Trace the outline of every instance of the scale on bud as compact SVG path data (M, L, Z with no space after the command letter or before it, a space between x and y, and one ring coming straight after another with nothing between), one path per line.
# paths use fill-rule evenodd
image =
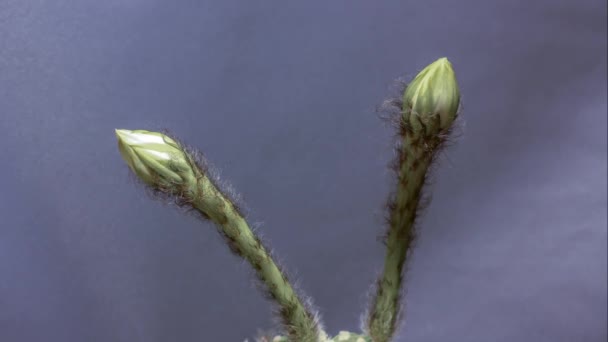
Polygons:
M142 130L133 130L117 129L115 130L121 155L129 167L142 181L151 186L158 187L166 187L183 183L183 171L192 170L182 149L178 143L169 137L161 133Z
M451 64L447 58L443 57L432 63L422 70L407 87L403 96L403 103L404 107L403 118L410 126L414 132L419 132L426 128L426 134L437 134L448 129L456 118L460 101L460 95L454 71Z

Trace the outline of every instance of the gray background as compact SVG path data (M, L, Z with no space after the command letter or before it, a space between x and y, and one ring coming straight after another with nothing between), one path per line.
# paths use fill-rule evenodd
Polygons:
M199 147L243 196L253 221L260 223L264 238L322 313L328 332L358 330L361 311L366 307L365 294L381 267L384 250L375 238L383 232L383 202L391 188L391 129L373 114L398 76L411 76L438 57L448 56L456 70L464 101L462 138L444 154L433 186L434 200L420 227L421 235L408 278L407 321L397 341L607 341L606 125L606 1L484 1L195 1L93 0L71 1L0 0L0 225L0 341L241 341L272 325L271 307L254 288L248 266L231 255L213 228L149 198L131 180L117 149L113 128L157 130L167 128L188 143Z

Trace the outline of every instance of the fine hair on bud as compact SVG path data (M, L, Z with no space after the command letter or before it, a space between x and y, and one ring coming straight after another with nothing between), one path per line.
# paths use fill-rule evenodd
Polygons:
M242 202L242 198L227 181L220 180L219 171L210 164L199 150L184 143L178 138L166 129L162 129L161 133L172 139L177 143L184 153L190 166L199 170L227 200L233 203L233 205L238 214L245 218L244 206ZM193 206L192 199L183 191L175 191L174 188L166 188L159 185L159 182L154 182L154 185L147 184L138 177L133 172L129 172L129 178L136 184L144 189L144 193L153 200L157 201L164 205L171 206L177 208L180 213L209 223L210 218L203 212L197 209ZM216 229L224 241L228 246L230 251L237 256L242 256L240 251L233 240L225 234L223 230L217 225Z
M198 171L211 182L214 187L220 192L223 197L233 204L235 210L242 218L246 219L242 198L227 181L221 179L219 171L210 164L199 150L185 144L178 138L165 129L161 133L174 140L183 152L190 166ZM206 221L210 219L207 215L193 206L192 200L185 190L175 190L175 187L165 188L156 184L163 184L159 182L154 182L155 185L148 185L138 178L134 173L130 172L131 179L136 183L144 188L147 195L153 199L157 200L166 205L176 206L183 214L187 214ZM319 313L315 309L311 299L300 290L297 283L290 283L287 272L273 252L264 242L256 226L250 226L254 239L255 248L259 250L265 250L267 255L275 264L281 273L284 283L291 284L294 292L301 301L306 311L311 317L316 327L322 329L322 326ZM278 299L270 290L259 272L263 264L252 260L251 265L255 271L254 286L270 301L276 305ZM216 224L216 229L233 254L239 257L245 257L237 244L220 226ZM277 320L283 327L293 313L294 307L275 305L274 313ZM287 326L285 330L290 330Z
M404 280L404 276L409 270L412 258L412 252L415 248L419 232L418 227L419 221L430 205L432 196L429 190L433 184L439 160L446 148L454 145L457 137L462 134L462 117L457 114L456 119L450 127L433 136L423 136L423 141L430 162L424 177L418 203L415 208L413 221L406 253L400 278L402 284L397 299L397 307L399 307L395 321L395 334L399 333L404 320L405 310L403 310L404 300L407 290L407 281ZM403 77L396 79L390 89L390 95L376 109L375 114L384 122L394 129L391 145L394 157L387 165L393 176L391 180L391 189L397 189L399 172L404 158L403 143L405 137L413 133L409 123L403 119L404 105L402 96L409 83ZM384 222L385 228L378 234L378 240L386 247L391 220L391 213L396 209L396 199L397 191L393 190L389 194L384 204ZM367 296L368 305L360 320L360 330L370 333L367 329L371 311L376 305L374 301L382 279L378 273L376 280L368 289ZM462 100L457 113L460 114L462 110Z
M160 132L175 141L186 155L188 161L192 167L198 169L213 185L221 194L233 204L236 211L245 218L246 212L246 208L240 194L236 192L232 185L225 180L221 179L219 170L209 163L202 152L195 148L184 143L167 129L162 129ZM201 213L192 206L191 200L182 192L177 192L171 189L156 185L152 186L147 184L139 179L136 175L130 172L130 179L135 183L144 188L146 194L152 199L158 201L163 204L177 207L182 213L191 215L201 219L208 220L205 214Z
M403 148L403 138L412 131L409 124L403 120L402 115L404 108L404 104L401 96L405 90L408 84L404 78L398 78L391 88L391 93L396 92L384 100L381 105L377 107L376 114L380 119L391 126L394 130L393 138L391 143L394 157L387 165L393 174L392 182L394 183L397 178L402 158ZM438 166L438 161L447 147L454 146L457 139L462 133L462 116L457 114L457 118L453 125L444 132L437 135L435 143L427 145L429 148L427 152L431 157L431 162L425 176L419 203L416 210L416 218L421 217L430 204L432 195L426 190L432 186ZM390 215L395 206L395 200L396 192L392 191L389 195L384 205L385 211L385 223L389 225ZM387 238L384 231L381 240L384 243ZM392 184L391 189L397 189L396 184ZM462 111L462 102L458 114ZM412 234L416 235L416 229Z

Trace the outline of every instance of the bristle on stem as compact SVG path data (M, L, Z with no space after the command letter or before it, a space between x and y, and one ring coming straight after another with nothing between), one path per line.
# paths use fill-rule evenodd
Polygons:
M454 73L450 63L446 58L441 58L423 69L405 89L402 98L386 102L385 107L398 107L398 113L390 120L396 124L398 135L397 156L392 165L396 175L396 193L391 195L387 204L388 218L388 229L385 237L386 253L383 271L376 284L370 307L367 312L365 329L374 342L387 342L392 339L402 318L402 305L401 300L404 270L409 259L416 236L416 222L428 200L423 193L423 187L428 182L429 170L449 136L453 123L457 116L460 103L460 96Z
M155 194L170 198L181 207L189 208L215 224L229 246L232 252L249 262L270 297L278 304L280 317L285 333L290 341L315 342L324 340L326 335L321 329L318 316L290 283L285 273L277 264L269 251L250 227L236 204L218 186L208 171L209 167L195 150L184 146L175 139L161 133L138 130L116 130L121 154L131 169Z

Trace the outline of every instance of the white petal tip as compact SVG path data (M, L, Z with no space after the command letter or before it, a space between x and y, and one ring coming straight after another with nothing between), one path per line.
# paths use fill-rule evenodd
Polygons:
M127 136L131 134L132 132L131 130L121 129L115 129L115 133L118 139L123 139Z

